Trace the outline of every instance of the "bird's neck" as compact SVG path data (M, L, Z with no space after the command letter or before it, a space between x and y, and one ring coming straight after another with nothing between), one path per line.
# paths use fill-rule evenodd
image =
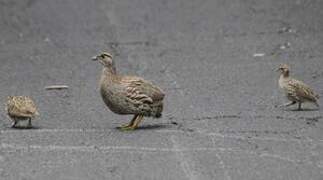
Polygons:
M105 66L103 69L102 73L104 74L102 75L108 76L112 76L117 74L116 69L115 67L111 66Z
M282 73L280 76L279 80L282 81L288 80L289 78L289 73Z
M289 78L289 71L285 72L284 71L281 75L282 78Z
M289 80L289 76L288 75L286 76L287 75L282 73L280 76L278 83L279 81L279 87L285 89L283 88L287 85L286 84Z
M102 70L100 82L101 85L108 83L116 79L117 77L116 69L113 67L104 67Z

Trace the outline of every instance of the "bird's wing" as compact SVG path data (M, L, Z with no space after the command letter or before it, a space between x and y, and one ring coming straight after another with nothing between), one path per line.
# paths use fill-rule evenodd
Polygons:
M301 81L295 79L291 79L288 83L288 85L292 87L297 95L298 96L311 100L315 101L318 97L318 95L316 95L312 89L306 84Z
M140 103L152 103L155 101L159 101L163 100L164 96L165 96L161 89L149 82L141 78L133 76L125 76L121 79L120 83L126 88L126 96L135 102Z
M25 116L30 117L28 116L33 116L38 113L35 103L29 98L27 97L15 97L17 98L13 98L9 103L8 101L8 111L11 115L18 116Z
M15 104L8 104L7 108L8 114L12 116L17 116L28 117L30 116L29 112L28 114L25 108L22 108L18 106Z

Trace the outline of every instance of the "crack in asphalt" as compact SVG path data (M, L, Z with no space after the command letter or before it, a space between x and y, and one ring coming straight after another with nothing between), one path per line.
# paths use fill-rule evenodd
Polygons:
M185 151L180 150L179 142L174 139L176 138L175 136L171 136L171 141L173 144L174 149L172 150L177 150L179 151L174 151L179 162L181 167L183 170L188 179L192 180L196 180L200 179L194 171L194 169L192 167L192 162L190 162L189 163L188 158L184 153Z
M197 131L171 130L157 130L153 132L162 133L184 133L199 134L207 136L213 136L223 138L230 138L234 139L251 140L269 141L288 142L298 142L296 143L305 142L317 144L321 144L323 143L323 139L315 139L307 138L305 139L287 138L263 137L251 136L243 136L220 133L216 133L216 132L209 133L206 131L200 131L202 130ZM81 132L79 133L94 132L100 132L104 133L108 132L113 133L113 131L109 131L108 129L33 129L32 132L41 133L61 133L65 132L76 133ZM2 136L8 133L29 133L30 131L31 130L24 129L18 130L9 129L5 130L0 130L0 136ZM245 132L240 132L242 133L237 132L236 134L243 134L251 132L255 132L253 131L247 131ZM263 131L258 131L261 132Z
M215 154L216 156L220 161L219 163L220 163L222 170L223 168L224 174L227 180L231 180L231 177L227 169L227 167L225 163L224 162L223 158L220 154L216 152ZM216 145L215 141L213 137L211 137L211 139L213 143L213 145Z
M182 157L178 157L185 167L185 172L188 172L192 167L188 166L184 156L182 153L189 152L212 152L219 153L217 152L234 153L240 154L242 153L259 157L276 159L291 163L295 165L299 165L304 164L313 165L318 168L313 162L307 161L297 160L285 157L275 154L255 152L251 151L239 150L235 150L231 148L211 148L207 147L191 148L181 148L175 145L174 148L162 148L146 147L124 146L71 146L49 145L27 145L11 144L1 143L0 148L2 150L14 150L15 152L20 151L30 152L35 151L46 152L67 151L76 152L74 151L85 152L89 152L112 153L124 152L129 153L162 153L173 152L178 153ZM191 174L190 177L194 177Z

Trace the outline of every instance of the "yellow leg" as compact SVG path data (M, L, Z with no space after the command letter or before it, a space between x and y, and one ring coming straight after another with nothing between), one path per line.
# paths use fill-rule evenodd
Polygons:
M120 128L122 129L130 127L133 125L135 121L138 116L139 115L135 115L129 123L121 126Z
M123 130L133 130L137 128L139 124L142 120L144 116L142 115L136 115L134 119L134 121L131 126L129 126L121 128Z
M143 120L144 116L143 115L139 115L139 116L135 121L132 127L133 129L137 128L141 121Z

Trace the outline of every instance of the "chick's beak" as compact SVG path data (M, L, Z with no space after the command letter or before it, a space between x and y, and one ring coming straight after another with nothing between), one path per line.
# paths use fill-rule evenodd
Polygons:
M91 59L93 60L91 61L95 61L99 59L98 58L97 56L93 56Z
M281 71L281 68L277 68L279 69L276 69L276 73L277 72Z

